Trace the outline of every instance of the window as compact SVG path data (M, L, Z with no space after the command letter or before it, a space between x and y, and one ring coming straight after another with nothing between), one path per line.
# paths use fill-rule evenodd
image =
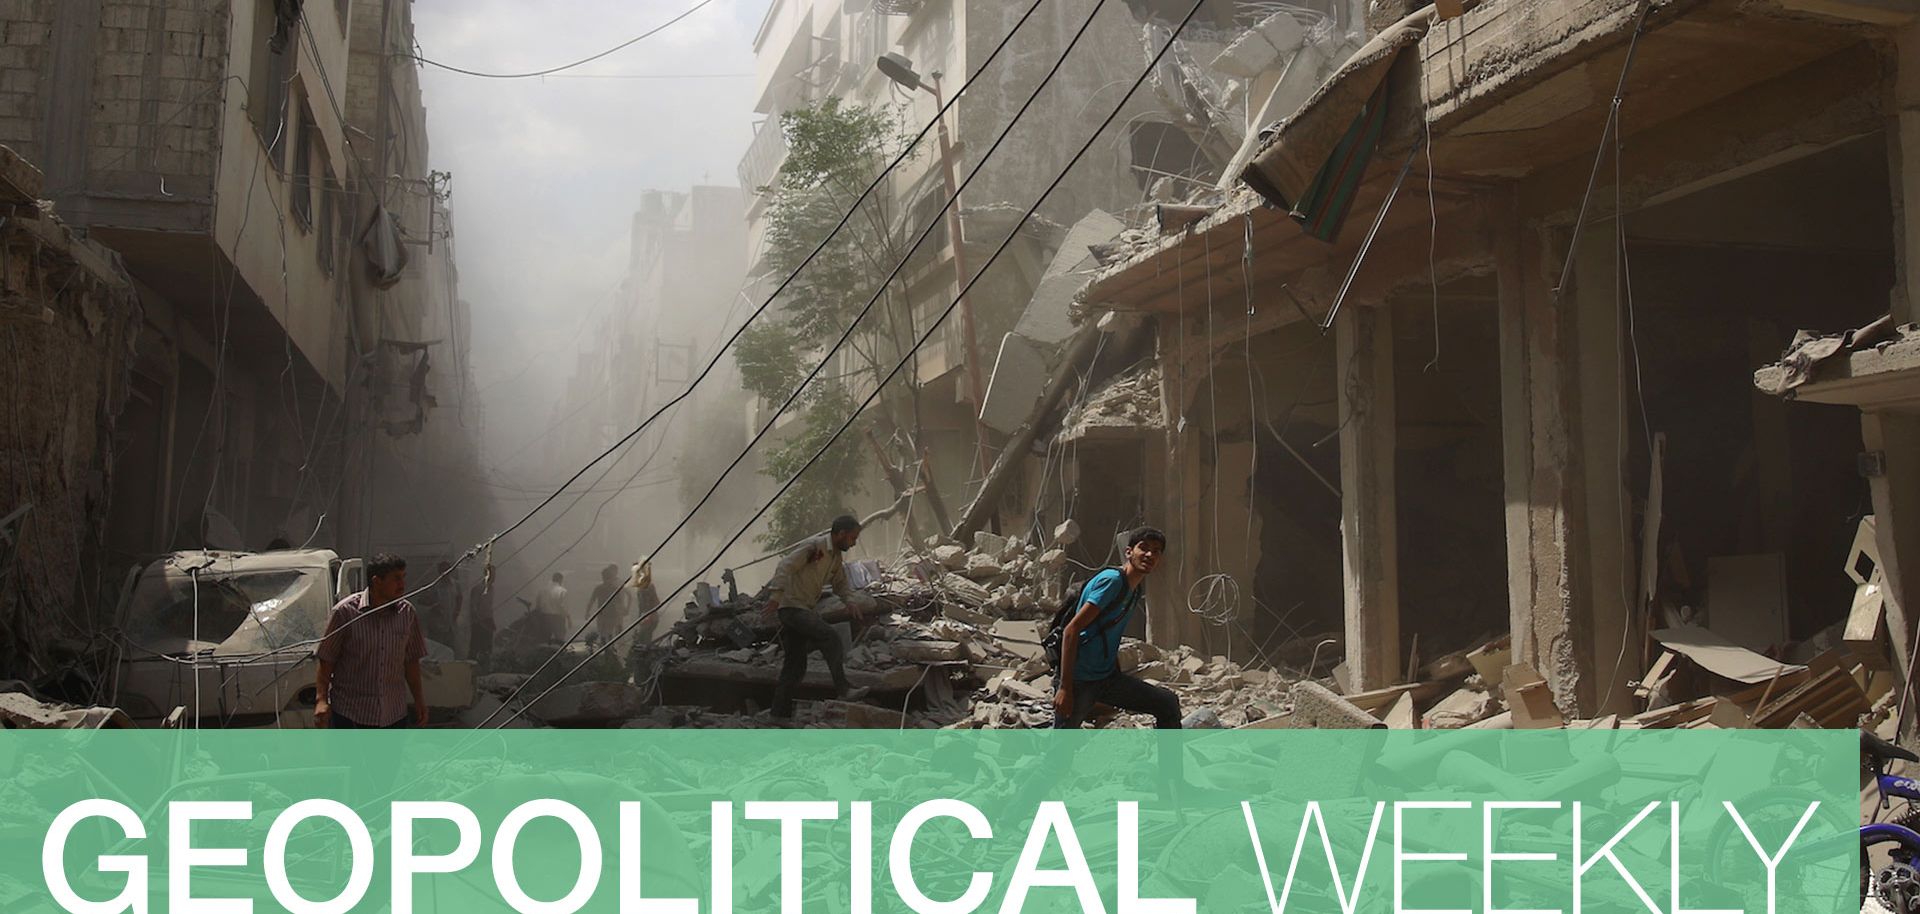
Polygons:
M334 274L339 238L337 208L341 205L337 198L341 195L339 186L328 173L320 190L321 195L318 222L318 250L319 264L323 272L330 277Z
M311 111L303 101L299 106L300 112L299 130L293 138L293 157L289 187L292 213L296 223L302 230L312 230L313 220L315 173L324 174L324 151L320 145L321 138ZM316 170L316 160L321 167Z
M291 30L299 26L290 24L288 33L280 33L275 0L254 0L254 26L250 45L251 61L247 83L249 115L276 168L283 168L283 153L287 144L288 86L294 71L294 47Z

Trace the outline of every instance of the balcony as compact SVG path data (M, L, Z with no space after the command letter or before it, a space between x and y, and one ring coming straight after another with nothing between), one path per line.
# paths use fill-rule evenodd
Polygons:
M788 154L788 145L777 114L768 118L758 126L753 140L738 166L737 174L742 188L751 193L758 193L759 189L773 183Z

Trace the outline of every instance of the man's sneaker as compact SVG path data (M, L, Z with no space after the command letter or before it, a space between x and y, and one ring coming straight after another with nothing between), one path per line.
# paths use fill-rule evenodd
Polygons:
M855 687L842 692L839 697L841 701L852 702L861 701L867 697L870 693L871 689L867 687Z

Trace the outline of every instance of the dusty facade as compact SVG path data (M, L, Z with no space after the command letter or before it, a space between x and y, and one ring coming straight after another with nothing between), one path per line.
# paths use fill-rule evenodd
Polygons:
M1539 669L1568 718L1625 709L1655 650L1647 632L1688 620L1775 655L1845 624L1854 585L1842 571L1862 515L1875 515L1896 664L1905 666L1912 627L1893 605L1910 592L1914 517L1908 401L1882 397L1860 416L1762 395L1751 380L1799 327L1836 330L1911 320L1915 147L1914 23L1885 3L1481 2L1453 20L1409 5L1407 20L1373 24L1374 38L1294 113L1278 116L1227 200L1171 222L1142 212L1081 294L1085 314L1146 315L1159 376L1159 417L1132 433L1086 437L1083 422L1044 437L1104 448L1106 491L1137 495L1178 544L1155 592L1152 640L1267 661L1284 645L1338 638L1354 688L1403 682L1410 665L1511 630L1516 660ZM1326 242L1313 237L1315 179L1375 111L1372 154L1349 161L1351 209ZM1125 366L1089 367L1075 363L1093 396ZM1619 86L1618 139L1608 124Z
M1134 167L1167 164L1175 155L1156 156L1157 140L1173 118L1147 90L1127 102L1111 129L1024 226L1016 224L1104 116L1112 110L1144 64L1140 21L1126 4L1110 4L1095 15L1083 38L989 161L986 153L1095 7L1092 3L1044 4L1016 34L1014 27L1031 4L962 2L805 5L781 0L772 4L756 38L758 113L765 117L740 168L741 185L754 195L748 203L750 275L764 274L760 247L766 224L767 186L775 184L786 153L779 115L833 95L869 106L902 105L908 134L932 123L938 107L930 91L906 91L875 66L882 54L902 53L928 86L937 72L943 101L959 94L947 117L953 146L966 275L980 277L967 296L972 314L956 308L918 351L908 375L918 394L919 447L929 455L928 474L948 509L956 513L976 491L989 466L1008 442L1004 431L988 428L985 450L976 448L975 401L987 398L1004 336L1016 328L1066 229L1093 210L1114 210L1138 204L1161 176ZM951 231L939 213L947 198L937 135L930 132L917 154L907 159L881 189L901 237L910 240L931 225L927 241L910 259L902 276L911 327L922 331L953 305L960 290ZM921 457L898 447L886 456L890 471L875 460L857 509L863 514L894 502L899 490L889 472L912 479ZM977 83L959 91L1004 40L1007 46ZM762 303L780 277L767 277L748 291ZM892 544L903 531L891 520L880 536ZM932 521L930 506L916 503L906 513ZM984 264L1017 231L1003 256L989 269Z
M399 0L312 2L294 19L272 0L225 0L211 4L164 0L19 1L5 6L6 52L0 56L0 140L47 164L45 196L74 231L118 254L139 300L140 326L125 361L125 406L97 419L112 435L115 472L101 529L108 551L87 584L107 609L126 569L167 550L186 548L264 549L275 539L356 552L397 538L370 479L384 443L453 423L420 407L430 399L453 404L467 383L457 338L466 331L454 290L443 196L427 193L425 119L411 67L388 51L410 46L410 3ZM437 375L424 398L417 380L423 344L438 340ZM470 450L467 437L450 434L418 449L457 456ZM484 504L486 495L469 487L449 493L449 504ZM363 91L349 100L350 72Z

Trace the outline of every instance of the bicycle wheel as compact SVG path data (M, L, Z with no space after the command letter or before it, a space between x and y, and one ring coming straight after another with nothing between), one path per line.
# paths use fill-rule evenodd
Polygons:
M1776 899L1780 910L1819 910L1821 905L1853 893L1856 902L1864 901L1869 886L1867 856L1860 842L1858 824L1850 817L1824 803L1794 841L1795 850L1777 872ZM1766 886L1750 878L1757 860L1746 836L1730 817L1716 823L1706 843L1705 876L1710 883L1749 896L1747 910L1764 910ZM1813 803L1822 803L1821 795L1801 788L1779 787L1762 790L1737 801L1736 808L1764 845L1775 848ZM1860 848L1859 863L1854 862L1854 848Z

